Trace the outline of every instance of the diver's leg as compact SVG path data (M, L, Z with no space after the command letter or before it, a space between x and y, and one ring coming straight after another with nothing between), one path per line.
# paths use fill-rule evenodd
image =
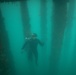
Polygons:
M38 53L35 49L34 53L36 65L38 65Z
M32 52L30 50L28 53L28 60L31 61L32 61Z

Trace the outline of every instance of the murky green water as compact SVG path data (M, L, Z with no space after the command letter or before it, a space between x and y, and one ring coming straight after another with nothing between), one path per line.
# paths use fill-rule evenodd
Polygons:
M33 0L29 0L31 1L27 1L27 5L30 19L29 20L31 27L31 31L37 33L38 37L41 41L44 41L44 45L43 47L39 46L38 47L38 66L36 66L34 59L33 62L29 62L27 56L27 52L25 51L24 50L22 54L22 49L21 49L25 41L24 36L25 38L23 30L24 29L23 26L22 16L20 2L8 3L4 3L0 4L1 11L4 18L4 21L6 29L8 33L10 44L11 50L12 56L13 54L13 58L12 60L14 61L15 69L17 73L17 75L53 75L49 71L51 66L50 64L51 60L51 56L50 56L52 52L51 45L52 47L52 38L53 34L52 36L53 24L53 13L56 13L54 12L53 12L54 4L51 0L47 0L46 5L45 3L46 7L46 11L44 7L45 12L46 21L45 23L45 18L43 18L42 19L44 19L44 23L43 24L47 23L46 24L47 28L44 30L42 30L48 32L46 33L44 32L44 35L48 37L47 38L43 40L44 39L41 39L46 37L42 36L41 31L41 22L42 22L41 18L42 17L41 12L41 1L39 0L37 1ZM76 45L75 47L76 43L76 13L75 15L76 11L76 5L74 8L73 6L73 2L70 7L70 5L67 5L67 21L66 19L67 23L64 31L63 41L62 39L63 42L61 50L57 67L57 73L59 73L54 75L75 75L76 74L75 70L76 72ZM58 30L60 26L59 27L57 26ZM24 11L25 9L27 13L27 11L25 8ZM63 13L65 13L64 10ZM59 52L58 49L57 52ZM55 56L57 55L52 55ZM53 64L54 66L54 61ZM52 58L54 58L53 56ZM61 23L61 20L60 21Z

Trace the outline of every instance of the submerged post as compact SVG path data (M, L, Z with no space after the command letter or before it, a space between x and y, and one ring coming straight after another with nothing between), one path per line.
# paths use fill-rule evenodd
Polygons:
M66 25L67 21L67 2L69 1L65 0L53 0L53 10L52 23L52 35L51 48L50 61L50 74L55 75L57 75L58 71L58 64L61 52L64 35L64 33L67 23Z

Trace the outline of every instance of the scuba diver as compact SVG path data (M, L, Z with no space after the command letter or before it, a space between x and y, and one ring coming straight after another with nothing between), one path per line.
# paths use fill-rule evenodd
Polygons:
M24 49L28 52L28 58L31 62L32 60L33 54L35 56L35 60L37 65L38 65L38 53L37 48L39 43L42 47L44 44L37 38L37 34L33 33L31 36L31 37L26 38L26 41L23 46L22 49ZM25 48L26 48L27 49L25 49Z

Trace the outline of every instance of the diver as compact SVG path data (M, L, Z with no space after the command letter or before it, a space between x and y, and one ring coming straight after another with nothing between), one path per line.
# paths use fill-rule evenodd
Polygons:
M37 38L37 34L33 33L29 38L26 38L26 41L23 46L22 49L27 48L25 49L28 53L28 58L31 62L32 60L33 55L34 55L37 66L38 64L38 51L37 48L39 43L42 47L44 44Z

